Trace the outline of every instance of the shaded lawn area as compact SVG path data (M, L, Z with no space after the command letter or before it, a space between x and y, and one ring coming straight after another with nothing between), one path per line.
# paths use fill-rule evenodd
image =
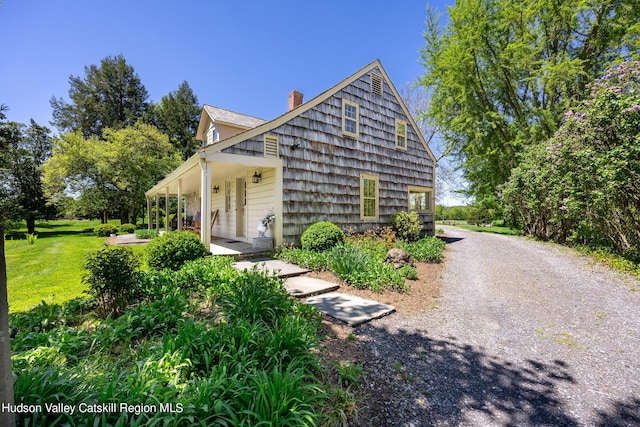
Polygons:
M82 284L81 278L84 273L83 265L86 255L96 251L106 242L106 238L96 236L88 230L100 223L95 221L53 221L48 223L38 223L35 228L39 234L34 245L30 245L25 239L5 241L5 253L7 264L7 273L9 308L11 313L27 310L45 300L48 304L61 303L82 296L86 286ZM134 247L134 252L141 254L144 247ZM19 234L12 231L8 236Z

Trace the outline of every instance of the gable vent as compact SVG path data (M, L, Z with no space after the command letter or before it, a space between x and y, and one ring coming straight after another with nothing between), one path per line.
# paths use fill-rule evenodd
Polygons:
M377 74L372 73L371 76L371 91L373 94L381 96L383 94L382 81L382 76Z
M278 137L271 135L265 135L264 140L264 156L272 158L278 158Z

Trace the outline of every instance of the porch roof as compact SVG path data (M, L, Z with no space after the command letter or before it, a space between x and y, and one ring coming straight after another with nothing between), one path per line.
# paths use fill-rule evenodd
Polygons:
M221 181L230 176L236 175L238 171L253 167L259 168L262 167L267 168L282 167L282 160L278 158L269 158L222 153L223 152L206 153L201 150L147 191L144 193L148 197L152 197L156 195L165 195L168 191L169 195L174 196L178 194L178 190L181 180L181 194L187 194L200 190L201 186L201 170L200 161L212 162L215 166L212 170L212 182Z

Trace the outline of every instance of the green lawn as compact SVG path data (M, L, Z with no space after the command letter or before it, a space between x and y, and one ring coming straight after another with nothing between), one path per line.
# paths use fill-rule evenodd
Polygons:
M48 303L61 303L83 295L86 288L81 282L83 271L83 263L86 255L97 250L106 242L107 238L97 237L89 230L98 225L100 221L50 221L46 223L39 223L35 226L39 236L34 245L30 245L25 239L11 240L12 235L23 236L24 230L11 231L5 243L5 253L7 264L8 298L10 312L26 311L44 300ZM143 247L138 246L134 247L135 253L142 253Z
M474 231L481 232L496 234L509 235L520 235L520 232L511 228L502 226L476 226L468 224L466 221L450 220L445 221L447 222L438 221L437 224L442 224L449 225Z

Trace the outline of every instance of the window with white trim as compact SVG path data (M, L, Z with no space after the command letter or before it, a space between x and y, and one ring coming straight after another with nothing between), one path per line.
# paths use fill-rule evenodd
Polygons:
M225 212L230 212L231 210L231 181L225 181Z
M278 137L274 135L264 135L264 157L277 158L279 157L279 144Z
M359 128L359 108L358 104L348 100L344 99L342 101L342 130L343 134L351 137L358 138Z
M426 213L432 213L433 209L432 204L432 199L433 189L428 188L420 187L409 186L408 191L408 207L410 211L414 211Z
M361 220L378 220L379 216L379 179L377 176L366 174L360 174L360 214Z
M397 119L395 125L396 125L395 130L395 144L397 148L403 149L407 150L407 122Z

